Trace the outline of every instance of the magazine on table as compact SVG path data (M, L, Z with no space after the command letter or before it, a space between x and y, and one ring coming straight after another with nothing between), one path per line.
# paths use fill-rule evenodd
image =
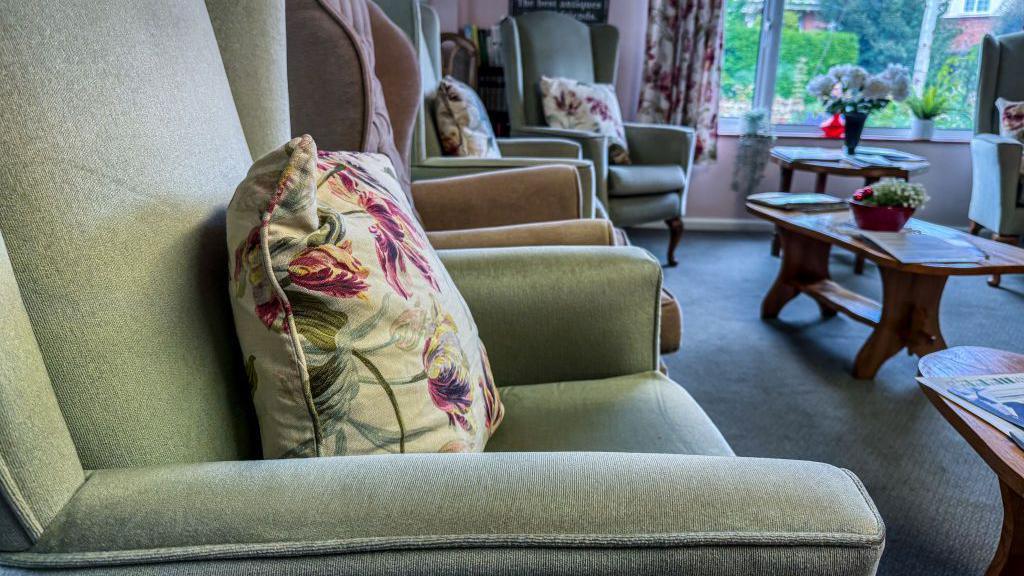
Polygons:
M844 161L858 168L875 167L894 167L897 165L882 155L866 154L860 151L853 155L848 155L843 158Z
M940 237L909 228L898 232L859 231L860 236L878 247L903 264L927 263L977 263L985 260L986 255L969 241L954 237Z
M889 148L865 146L859 146L856 148L857 156L864 155L871 155L881 157L888 161L903 162L911 161L916 162L925 161L923 157L913 154Z
M842 160L846 153L841 149L835 149L815 147L804 147L778 146L772 148L772 154L782 159L790 162L813 161L833 161Z
M1024 373L941 378L918 377L918 381L950 400L1011 437L1024 435Z
M805 212L815 212L841 210L846 208L846 201L826 194L806 193L769 192L749 195L746 199L753 203L784 210L791 210Z

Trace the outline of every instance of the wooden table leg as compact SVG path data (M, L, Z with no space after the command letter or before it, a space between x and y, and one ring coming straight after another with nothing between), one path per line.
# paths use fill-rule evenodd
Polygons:
M879 321L871 335L859 351L854 363L853 376L859 379L872 379L885 361L905 347L911 353L920 356L947 348L941 332L939 318L939 306L947 277L914 274L880 266L883 287L882 312Z
M780 191L785 192L791 192L794 173L793 168L780 167ZM781 245L778 228L776 230L773 236L771 248L771 255L776 257L780 255Z
M785 192L791 192L794 173L794 169L784 167L780 169L780 191Z
M820 194L824 194L827 188L828 173L822 172L816 173L815 192Z
M761 316L764 320L777 318L783 307L800 293L798 286L811 284L829 278L828 264L831 245L804 235L781 229L778 232L782 247L782 260L777 278L762 301ZM835 314L834 310L821 306L822 314L827 317Z
M1000 538L996 551L985 576L1007 576L1024 574L1024 498L1000 480L1000 487L1003 504L1003 520Z
M992 238L995 241L1008 244L1015 245L1019 244L1020 238L1019 236L1003 235L995 233ZM1001 283L1001 274L993 274L988 281L989 286L999 287Z

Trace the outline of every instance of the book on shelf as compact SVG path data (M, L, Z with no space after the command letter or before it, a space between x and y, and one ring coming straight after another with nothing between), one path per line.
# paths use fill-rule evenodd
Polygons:
M826 194L806 193L769 192L765 193L752 194L746 198L749 202L777 209L807 212L816 212L842 210L846 208L846 201Z
M984 260L987 256L969 241L954 236L942 237L921 232L912 228L906 228L898 232L881 232L860 230L859 235L900 262L906 264L931 263L976 263Z
M966 410L1009 436L1024 435L1024 373L960 377L917 377L918 381L934 390L940 395Z

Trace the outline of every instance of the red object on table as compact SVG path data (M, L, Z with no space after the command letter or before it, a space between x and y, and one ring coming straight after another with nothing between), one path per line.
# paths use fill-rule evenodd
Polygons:
M895 232L901 230L914 213L916 208L871 205L865 204L855 199L848 202L858 227L864 230Z
M825 138L834 139L840 139L844 138L845 132L845 122L840 114L835 114L830 118L819 125L822 130Z

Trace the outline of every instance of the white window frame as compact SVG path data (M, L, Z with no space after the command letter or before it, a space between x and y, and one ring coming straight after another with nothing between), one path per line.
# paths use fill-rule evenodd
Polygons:
M769 111L770 116L775 95L775 86L785 5L785 0L765 0L763 6L761 30L755 76L752 108L761 108ZM772 128L774 135L798 138L823 138L821 130L814 125L776 124L772 122ZM910 140L909 128L879 128L869 127L864 130L863 138L873 140ZM973 129L936 129L933 141L946 142L969 142L973 136ZM720 118L718 125L718 133L724 135L739 135L740 125L740 118Z

